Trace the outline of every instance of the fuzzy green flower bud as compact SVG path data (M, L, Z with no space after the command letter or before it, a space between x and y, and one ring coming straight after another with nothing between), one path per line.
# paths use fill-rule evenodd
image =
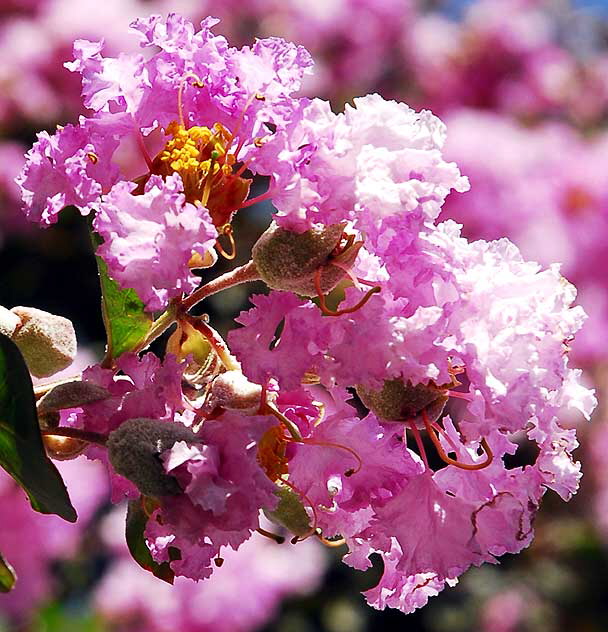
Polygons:
M353 264L359 249L359 245L352 245L337 255L344 232L344 224L335 224L319 229L311 229L302 233L292 232L279 227L274 222L255 244L252 250L252 259L262 280L272 289L294 292L302 296L313 297L319 295L314 281L316 273L320 268L320 286L322 293L327 294L343 279L346 273L343 268ZM335 261L341 265L334 265L331 261Z
M178 495L182 491L176 479L165 472L160 455L181 440L191 444L199 442L197 436L187 427L179 423L142 418L126 420L119 428L110 433L107 444L109 459L116 472L133 482L143 495L150 496Z
M12 339L18 346L32 375L39 378L50 376L68 367L73 361L76 355L77 346L75 331L70 320L35 308L18 306L11 309L12 313L19 317L20 323L12 335Z

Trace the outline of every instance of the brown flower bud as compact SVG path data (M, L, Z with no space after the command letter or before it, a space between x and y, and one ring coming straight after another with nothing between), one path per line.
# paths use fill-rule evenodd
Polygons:
M64 409L77 407L97 401L109 398L111 394L105 388L89 382L83 381L72 381L57 385L38 400L37 407L39 415Z

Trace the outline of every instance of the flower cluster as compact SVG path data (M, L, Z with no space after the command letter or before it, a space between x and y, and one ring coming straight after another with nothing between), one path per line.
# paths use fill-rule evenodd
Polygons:
M371 566L370 555L379 553L384 563L383 577L365 596L373 607L413 611L469 568L529 545L535 511L548 488L567 500L577 489L581 471L570 455L577 444L574 431L561 428L557 415L566 408L590 417L595 396L580 383L580 372L567 366L569 345L586 318L582 308L572 306L577 293L554 265L545 269L524 259L509 240L467 242L454 222L435 223L450 191L466 191L469 181L442 154L447 129L435 115L369 94L335 115L325 101L294 96L312 63L306 50L274 37L237 50L212 31L215 19L204 20L199 31L178 15L135 20L133 30L150 54L103 57L101 43L77 41L70 69L82 75L84 102L91 114L51 135L41 132L19 180L29 218L48 226L67 203L88 215L102 242L97 251L120 288L136 290L147 312L166 309L140 344L85 371L81 381L96 392L95 400L70 401L58 434L80 438L88 456L103 459L111 472L114 501L126 496L140 503L148 518L144 536L154 561L191 580L210 577L228 549L238 549L257 531L279 542L285 538L260 525L260 511L296 542L315 536L329 545L347 544L346 563L361 570ZM253 247L251 261L197 288L192 269L214 266L218 253L230 259L218 238L232 237L231 217L253 203L248 176L267 176L275 220ZM226 343L205 319L188 311L206 296L250 280L263 280L271 292L252 297L253 308L241 314ZM163 360L141 350L176 321ZM128 169L118 155L138 147Z
M551 117L560 116L586 125L605 118L608 87L606 79L607 54L600 44L601 21L591 14L577 13L572 6L523 0L480 0L467 6L461 20L457 21L439 13L428 13L420 16L404 36L404 57L409 60L425 104L443 113L457 106L487 109L527 118Z
M192 290L196 281L190 269L209 266L216 261L211 244L249 195L250 180L242 177L243 169L233 168L238 160L254 172L258 148L271 129L282 129L299 103L291 97L312 62L306 50L275 38L259 41L251 48L235 49L210 30L217 21L209 17L198 32L182 18L172 14L166 22L157 17L137 20L133 27L144 47L161 49L147 60L140 54L125 54L117 58L103 58L101 43L80 40L75 43L75 61L67 65L70 70L82 74L84 105L94 112L77 125L67 125L52 135L40 133L19 179L28 218L48 225L56 222L59 211L67 205L76 205L84 216L95 211L93 226L105 242L97 253L106 261L111 276L123 286L135 288L150 310L160 309L182 292ZM117 166L118 158L134 144L140 151L126 173ZM141 172L130 182L139 161ZM161 128L169 139L162 140Z

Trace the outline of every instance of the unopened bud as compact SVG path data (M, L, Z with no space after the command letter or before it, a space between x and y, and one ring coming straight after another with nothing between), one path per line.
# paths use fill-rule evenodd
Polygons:
M298 495L290 489L285 487L281 487L274 492L279 498L279 502L277 508L272 511L264 509L264 513L268 519L277 524L284 527L297 536L304 536L309 534L311 530L310 518Z
M208 406L212 409L220 407L229 410L237 411L244 414L257 414L261 405L262 386L251 382L239 370L231 370L223 373L216 377L212 383Z
M327 295L346 275L343 267L331 265L332 254L340 244L344 230L344 224L335 224L319 229L311 229L300 234L278 227L274 222L255 244L252 250L252 259L261 278L272 289L290 291L303 296L313 297L318 294L315 284L315 274L321 269L319 282L322 292ZM353 261L340 261L344 265L353 264L359 248L351 248Z
M13 341L17 344L25 360L29 370L36 378L48 377L68 367L74 360L76 353L76 337L72 323L68 319L33 308L27 307L15 307L10 311L20 318L21 323L12 336Z
M414 385L408 380L406 384L401 378L385 380L382 388L378 390L370 389L358 384L356 388L357 393L364 405L378 417L386 421L413 421L425 410L430 422L438 419L443 411L448 398L446 391L432 383L426 384L421 383Z
M109 398L111 395L107 389L92 383L84 381L73 381L57 385L38 400L37 407L39 416L54 411L65 409L78 407Z
M0 334L10 337L12 337L14 333L21 323L21 319L15 314L9 310L1 306L0 307Z
M110 433L107 444L109 459L116 472L133 482L142 494L149 496L163 496L180 494L181 490L176 479L165 472L160 456L165 451L171 449L176 442L183 441L190 444L197 443L199 438L188 428L179 422L167 422L151 419L140 418L126 421L117 429Z

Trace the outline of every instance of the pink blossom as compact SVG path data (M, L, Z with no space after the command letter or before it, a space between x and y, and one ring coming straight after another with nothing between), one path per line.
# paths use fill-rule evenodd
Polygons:
M87 368L83 373L83 380L107 389L112 397L64 412L66 425L79 428L106 436L128 419L141 418L149 418L172 421L182 406L181 376L183 369L170 355L162 362L150 352L139 359L136 354L125 353L119 358L116 370L106 369L98 365ZM126 496L132 498L137 497L138 493L133 483L113 471L108 462L106 452L92 445L87 451L88 457L100 459L109 466L113 502L118 502Z
M335 115L327 102L294 97L312 63L306 50L273 37L236 50L212 30L217 20L208 17L198 30L180 15L137 19L132 26L148 54L104 57L100 43L78 41L70 69L81 74L90 118L38 141L21 178L30 216L51 224L63 203L74 202L84 214L95 210L94 225L105 241L98 251L122 287L134 287L151 311L196 287L188 267L193 254L202 256L248 197L250 181L240 177L244 169L269 177L276 223L253 248L251 267L276 291L256 298L228 339L235 358L205 322L177 309L180 336L187 323L214 347L203 359L182 354L181 337L173 337L163 363L152 355L123 354L111 368L90 367L82 378L107 389L110 397L68 412L68 425L103 435L108 453L91 446L86 454L108 464L116 498L144 496L153 504L144 534L155 561L169 564L177 575L199 580L212 577L225 548L239 549L260 526L260 510L299 539L343 536L349 550L343 561L361 570L370 567L373 553L384 559L384 574L367 596L372 605L412 611L471 567L523 549L531 542L534 514L547 488L567 499L578 489L580 467L571 456L577 445L574 431L562 429L557 416L569 409L588 418L597 401L568 363L568 346L586 319L573 287L562 276L558 266L527 262L509 239L467 241L453 221L434 224L450 191L465 192L469 181L442 154L446 127L434 115L370 94ZM521 16L544 22L540 13L523 9L511 31L505 33L487 1L471 18L518 55L545 46ZM147 167L132 183L122 171L108 167L116 149L128 140L136 142ZM512 468L508 460L528 443L536 450L532 463ZM232 407L231 395L248 403Z
M74 47L75 61L67 64L69 69L82 75L84 104L93 111L76 125L67 125L52 136L43 131L27 156L26 164L19 178L27 217L44 225L56 223L58 214L66 205L76 205L84 216L97 211L95 226L109 241L98 249L120 286L135 288L150 310L165 308L170 298L195 288L196 279L187 266L191 254L198 254L197 266L212 265L214 257L203 258L217 236L209 221L219 228L227 225L235 212L245 204L251 181L242 177L237 159L254 171L260 142L286 126L300 106L292 95L313 63L305 49L275 38L258 41L252 48L236 49L210 30L218 21L208 17L198 30L182 17L171 13L166 19L159 16L136 20L131 27L144 47L154 48L147 56L125 52L117 57L103 57L103 43L77 39ZM121 151L135 141L144 173L131 186L132 166L123 173L118 165ZM170 138L159 147L160 127ZM172 212L161 212L161 202L168 203ZM143 261L152 268L141 275ZM138 239L138 248L125 247ZM155 148L155 157L148 155Z
M290 476L300 492L317 506L317 524L328 538L340 534L347 538L350 547L356 546L354 541L374 517L376 507L395 495L422 471L422 464L405 451L396 437L397 427L382 427L371 414L362 420L352 417L352 412L345 405L342 411L325 419L309 436L310 443L299 446L289 464ZM354 451L359 460L355 459L352 453L339 446L344 446Z
M124 287L135 289L149 311L160 309L176 296L190 292L197 287L199 280L190 270L188 263L194 253L205 254L212 248L217 236L217 232L206 209L185 202L182 180L177 173L164 180L158 176L153 176L148 180L143 195L133 196L134 183L118 182L105 197L94 220L94 227L104 240L97 253L108 263L109 274Z
M118 177L118 170L110 161L111 156L118 145L118 141L110 135L106 135L106 129L94 123L90 124L83 120L80 126L69 125L58 130L52 137L46 132L39 132L38 140L26 155L26 165L16 181L20 185L27 218L47 226L56 222L58 213L66 206L72 204L80 207L83 215L88 215L90 211L96 207L102 193L106 191Z
M221 547L229 546L236 549L249 538L258 525L258 513L263 508L273 510L278 500L274 494L275 486L266 476L257 461L257 442L272 423L272 418L256 417L242 417L225 413L219 421L205 423L196 438L202 445L192 446L187 451L184 443L176 443L171 450L163 455L165 470L176 477L182 484L185 493L173 498L166 498L148 523L146 534L154 558L160 562L169 560L169 546L182 551L182 560L171 561L171 568L179 575L197 579L209 577L213 569L212 560L220 554Z
M277 191L272 201L279 210L275 217L280 225L300 232L320 223L328 225L349 219L357 229L370 232L370 239L377 239L384 221L397 215L401 218L412 212L419 221L436 217L446 196L452 188L463 192L468 186L466 178L462 177L455 164L444 162L440 151L445 139L445 129L442 123L428 111L417 113L404 104L384 100L378 94L354 99L355 106L346 105L344 114L333 115L327 102L316 100L303 110L295 127L288 132L288 137L277 144L270 142L261 156L274 171Z
M531 540L533 515L547 487L568 499L577 489L581 470L570 454L577 445L573 431L561 429L556 417L565 406L577 409L588 418L595 404L594 395L579 384L580 374L567 366L564 344L584 322L584 311L572 305L576 293L554 267L544 270L537 264L524 261L515 246L506 240L467 242L451 221L416 234L411 252L383 286L380 295L355 312L329 319L314 305L277 292L253 300L259 306L239 318L244 327L232 332L229 339L245 370L261 380L265 371L288 388L295 388L297 372L316 375L324 387L335 393L337 414L326 408L325 418L314 426L302 445L295 444L289 463L290 480L317 508L317 524L329 534L342 533L351 549L345 560L360 569L369 566L368 555L378 551L385 560L385 573L378 588L367 594L373 606L396 606L407 612L426 602L427 597L453 581L468 567L526 547ZM434 473L412 451L394 442L395 459L401 451L401 465L396 467L386 455L391 436L406 423L385 425L393 431L385 436L380 426L365 437L346 432L344 393L335 387L379 387L383 380L401 378L404 382L445 384L451 381L450 366L461 366L467 404L443 417L439 440L445 453L454 452L458 463L478 464L481 469L471 472L453 464ZM517 451L516 435L519 431L540 448L533 465L507 470L502 457ZM344 461L353 456L336 446L329 462L330 442L355 451L360 456L369 486L357 494L358 473L348 476ZM375 461L368 447L383 442L388 442L383 449L383 467L374 473ZM365 424L377 424L370 414L364 421L353 422L361 433ZM367 258L368 269L382 276ZM420 534L420 541L413 542L411 533ZM478 455L483 438L485 456ZM291 349L294 363L287 361Z

